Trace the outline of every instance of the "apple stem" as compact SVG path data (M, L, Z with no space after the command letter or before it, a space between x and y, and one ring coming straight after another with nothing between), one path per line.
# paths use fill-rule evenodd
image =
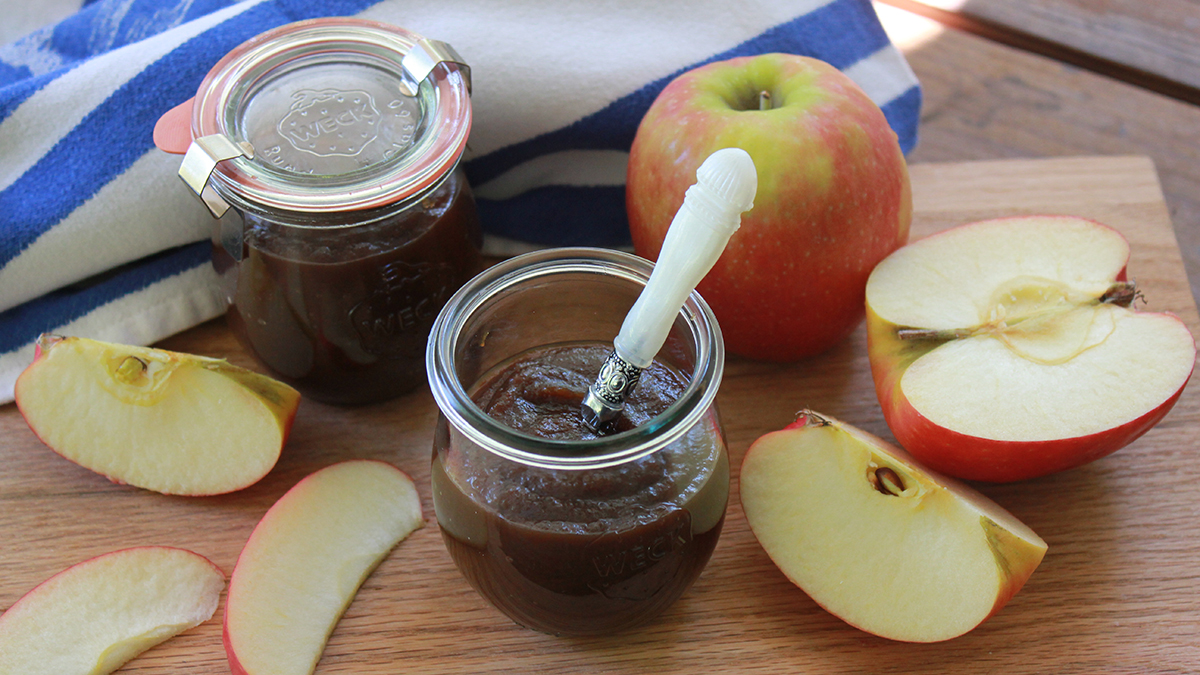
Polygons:
M1099 299L1100 303L1112 304L1126 308L1130 307L1134 300L1140 299L1145 303L1145 299L1141 292L1137 289L1135 281L1123 281L1114 283Z
M759 96L759 110L763 111L772 109L771 95L769 91L761 90Z
M809 427L815 427L828 426L833 425L829 420L810 410L804 409L797 413L794 421L785 428L789 429Z
M960 339L972 336L976 331L973 329L928 329L902 328L897 330L897 337L902 340L944 340Z

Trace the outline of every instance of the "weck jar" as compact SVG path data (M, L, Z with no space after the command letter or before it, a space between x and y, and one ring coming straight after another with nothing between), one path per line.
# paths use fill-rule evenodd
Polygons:
M471 126L470 71L450 46L383 23L344 18L302 21L269 31L237 47L210 69L190 108L192 140L179 173L215 216L213 261L230 301L228 320L237 337L270 372L315 400L337 404L367 403L395 397L423 384L425 342L437 313L457 288L481 269L481 235L473 197L459 165Z
M723 345L715 318L697 293L688 297L653 365L644 371L614 434L597 436L581 424L580 405L628 311L648 280L653 266L648 261L616 250L554 249L519 256L494 266L463 286L441 311L428 342L427 371L439 413L433 445L432 484L434 507L447 550L466 579L486 599L522 626L557 635L599 635L624 630L652 620L679 598L700 575L718 542L729 494L729 461L715 400L723 369Z

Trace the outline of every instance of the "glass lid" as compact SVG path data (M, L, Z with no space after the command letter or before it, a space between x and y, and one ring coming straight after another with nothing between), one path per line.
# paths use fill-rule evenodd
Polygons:
M230 52L212 69L200 87L192 110L192 133L197 142L213 136L232 142L233 156L215 160L208 183L225 201L251 211L278 209L317 213L371 208L390 204L424 192L455 167L464 149L471 123L469 70L450 46L381 22L336 18L298 22L261 34Z

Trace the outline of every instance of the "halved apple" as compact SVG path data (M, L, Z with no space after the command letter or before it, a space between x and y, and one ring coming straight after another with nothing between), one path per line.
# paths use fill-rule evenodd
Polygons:
M363 582L394 546L423 524L420 498L409 476L383 461L351 460L328 466L299 482L273 505L255 528L240 555L231 577L224 622L224 643L232 672L236 675L304 675L313 672L330 634Z
M1141 292L1125 277L1130 245L1119 232L1097 222L1067 216L1030 216L998 219L963 225L913 243L893 253L876 267L867 283L868 350L877 393L888 425L901 445L927 465L960 478L994 482L1017 481L1075 467L1119 450L1158 423L1171 409L1189 379L1195 363L1195 342L1187 327L1175 315L1133 311Z
M19 376L14 389L17 406L34 433L55 452L114 481L168 494L207 495L231 492L255 483L274 467L292 424L301 396L294 389L273 379L217 359L161 350L46 334L39 339L34 362Z
M202 556L179 548L148 546L115 551L78 563L35 587L0 616L0 673L19 675L106 675L146 650L213 617L226 579L220 569Z
M935 642L963 635L1000 610L1023 585L1043 558L1047 545L1033 531L989 499L956 480L926 469L898 447L827 416L803 410L794 425L758 438L746 452L740 474L741 503L752 531L776 566L818 604L855 627L886 638L914 642Z

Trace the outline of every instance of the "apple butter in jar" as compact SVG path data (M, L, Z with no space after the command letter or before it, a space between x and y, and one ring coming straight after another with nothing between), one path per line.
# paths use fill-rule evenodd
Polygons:
M485 598L520 625L555 635L605 635L645 623L660 615L696 581L712 554L722 528L729 491L728 455L714 400L723 368L723 349L716 321L698 294L689 297L656 361L644 371L612 434L598 436L583 424L579 408L607 353L625 315L650 276L650 262L620 252L564 248L531 254L500 263L463 287L440 313L429 343L427 372L441 413L435 433L432 476L435 511L449 553L469 583Z
M450 46L383 23L337 18L297 22L265 33L231 51L208 73L192 104L192 142L179 173L214 215L214 266L222 277L230 305L228 319L239 340L276 376L317 401L357 405L392 398L424 384L424 346L437 313L456 290L482 268L481 234L471 191L458 165L471 127L469 70Z

